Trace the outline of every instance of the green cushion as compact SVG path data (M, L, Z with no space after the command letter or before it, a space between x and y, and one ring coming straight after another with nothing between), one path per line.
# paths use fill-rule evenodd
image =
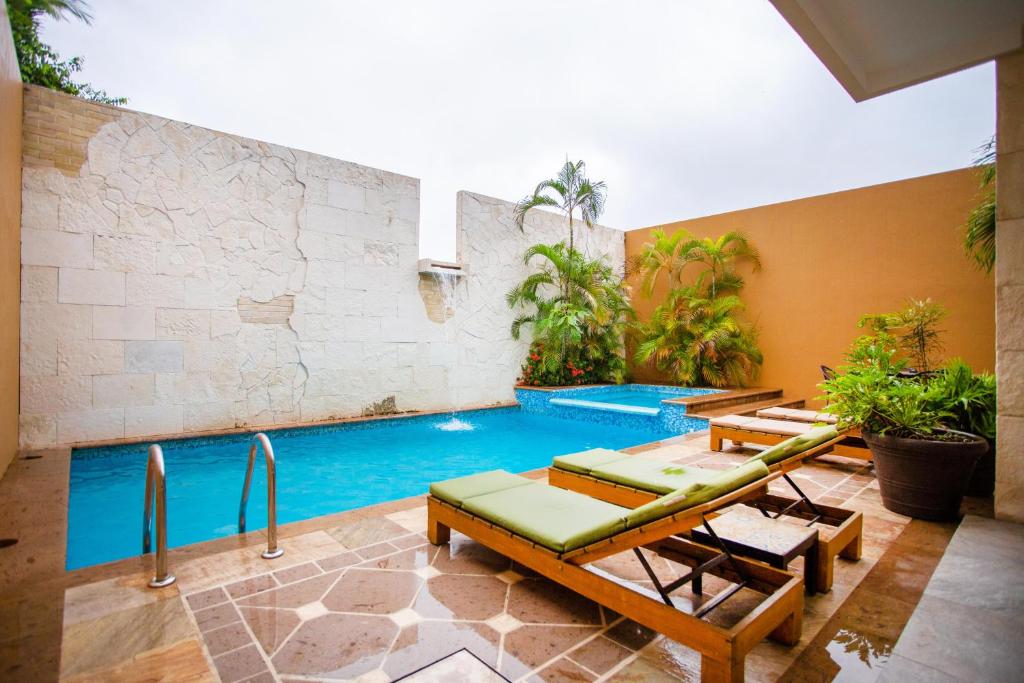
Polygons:
M456 506L461 506L465 500L472 497L523 486L534 483L533 480L501 470L494 470L430 484L429 490L432 495Z
M553 467L582 474L590 474L593 468L616 461L631 458L622 452L601 448L597 448L581 452L554 457Z
M624 520L627 509L577 493L538 483L476 496L464 501L463 509L557 552L566 552L613 535L625 529Z
M688 486L695 483L704 483L720 475L721 471L675 465L660 460L638 456L633 456L604 465L592 468L591 476L659 494L665 494Z
M768 475L768 468L760 461L746 463L720 473L715 477L703 483L696 483L674 491L631 511L626 517L626 528L634 528L678 512L703 504Z
M785 440L773 446L750 458L746 463L758 461L770 466L808 450L838 436L838 431L834 425L827 425L812 429L805 433Z

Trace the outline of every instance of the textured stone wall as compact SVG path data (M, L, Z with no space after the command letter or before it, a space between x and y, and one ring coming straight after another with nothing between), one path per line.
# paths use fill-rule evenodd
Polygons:
M996 367L998 387L998 422L995 503L996 517L1024 522L1024 49L997 59L997 240L996 283Z
M560 239L565 230L557 216L539 213L529 219L525 236L511 225L511 204L465 192L459 195L457 218L461 256L469 271L456 288L456 303L449 316L437 315L436 284L418 274L419 183L416 179L130 111L113 109L31 87L25 90L25 136L47 136L37 117L105 119L94 130L81 127L85 156L47 159L45 141L35 140L24 158L22 242L21 444L27 447L328 419L373 412L392 397L399 412L510 401L526 342L512 342L508 331L513 315L504 304L503 294L527 272L519 257L527 244ZM623 233L599 227L587 237L588 249L608 255L619 268L623 259Z

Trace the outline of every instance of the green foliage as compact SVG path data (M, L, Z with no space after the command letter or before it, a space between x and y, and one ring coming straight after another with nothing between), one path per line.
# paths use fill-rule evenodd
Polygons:
M697 286L673 289L665 302L657 307L648 321L635 323L634 331L639 341L633 357L637 362L651 364L680 384L716 386L741 385L756 374L763 359L757 344L756 332L738 321L735 314L744 308L737 294L710 298Z
M641 274L641 289L648 297L652 294L658 279L663 276L669 290L689 284L683 280L684 271L688 265L695 264L700 268L695 283L700 288L705 290L710 298L723 294L739 293L745 283L737 269L739 265L750 264L755 272L761 265L757 250L742 233L730 230L715 240L709 237L699 238L685 230L680 230L668 236L662 229L654 229L651 234L654 241L645 245L644 249L630 262L630 270Z
M730 231L717 238L699 238L684 230L669 235L657 228L652 233L653 240L630 262L630 270L639 274L641 290L649 297L662 279L669 291L664 302L657 307L649 320L635 324L632 331L637 341L634 357L637 362L652 365L678 383L717 386L742 385L757 374L763 359L757 344L756 330L740 322L737 315L745 308L738 294L745 283L737 267L748 263L755 271L761 267L758 252L741 232ZM692 282L685 279L692 266L697 269Z
M944 439L942 430L953 429L978 434L990 439L995 437L995 380L991 374L974 375L970 368L956 358L932 377L900 374L906 367L906 361L900 359L896 339L884 331L874 335L862 336L855 341L846 357L847 363L838 368L835 377L822 383L829 412L838 416L840 428L858 427L872 433L908 438Z
M929 398L937 408L952 415L950 426L955 429L979 435L991 441L996 439L996 380L994 375L990 373L974 374L970 367L960 359L953 359L938 373L928 381Z
M73 76L81 71L84 63L82 57L75 57L65 60L48 45L42 42L39 36L39 23L44 15L60 20L67 14L88 24L91 20L87 4L81 0L8 0L7 7L23 82L39 85L101 103L121 106L128 102L125 97L111 97L103 90L97 89L87 83L76 83Z
M941 339L942 330L938 328L939 323L947 317L948 313L945 308L928 300L910 300L904 309L895 313L866 315L857 323L861 327L869 327L879 333L895 333L899 347L910 359L918 372L927 373L933 368L932 357L944 348Z
M570 252L574 250L574 215L578 212L587 227L591 229L603 212L606 195L606 184L600 181L591 181L587 178L585 164L582 160L574 163L567 160L557 176L539 183L532 194L519 201L514 208L514 218L516 226L523 231L526 214L534 208L547 207L558 209L567 216L569 235L568 248Z
M906 377L899 374L906 367L906 362L898 359L899 352L895 339L884 331L874 336L862 336L856 340L847 356L847 363L838 368L835 377L822 383L829 412L837 416L840 428L858 427L871 433L909 438L932 438L935 431L944 427L944 421L951 417L950 413L937 409L928 398L924 383L916 377Z
M975 261L976 265L987 273L991 272L995 264L996 252L996 191L995 180L996 176L995 163L996 157L995 136L980 147L974 165L980 169L980 188L982 195L981 201L969 213L965 229L964 242L965 252Z
M562 242L554 245L538 244L529 248L523 256L526 264L540 260L540 268L507 293L506 300L510 308L526 310L513 321L511 332L514 338L519 339L525 326L532 327L533 341L530 355L523 367L522 381L533 384L546 385L580 384L584 375L587 382L609 381L618 383L624 381L623 336L626 324L632 313L622 280L604 258L588 259Z

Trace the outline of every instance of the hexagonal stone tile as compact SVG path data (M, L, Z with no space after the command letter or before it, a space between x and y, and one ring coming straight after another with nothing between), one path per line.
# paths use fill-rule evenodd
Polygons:
M319 600L342 572L333 572L305 580L278 589L272 590L242 599L237 603L242 606L257 607L288 608L294 609Z
M505 636L504 645L505 655L502 659L501 673L510 679L516 679L533 669L572 648L598 631L596 627L569 626L527 625L513 631Z
M429 618L468 620L482 621L503 612L508 585L493 576L475 576L443 574L428 580L424 588L417 597L415 608L419 613Z
M460 574L495 574L510 568L511 564L509 559L482 545L464 536L453 534L449 544L441 546L432 566L445 573Z
M329 610L337 612L358 612L374 614L388 614L409 607L422 581L417 575L411 572L361 569L356 568L347 571L322 601Z
M511 586L507 610L509 614L526 623L601 625L600 611L597 604L562 586L544 578L526 578Z
M427 663L435 661L462 649L469 651L492 667L496 665L500 636L484 624L440 622L425 621L405 628L401 631L383 666L384 671L394 678L404 676L422 667Z
M353 678L379 667L390 644L398 632L398 628L390 618L380 616L328 614L308 622L303 623L272 659L273 664L279 674L297 674L338 678Z
M359 564L358 567L397 570L414 570L427 567L437 551L437 547L428 544L416 547Z
M272 654L296 627L301 620L293 611L261 608L241 608L240 610L244 619L266 653Z

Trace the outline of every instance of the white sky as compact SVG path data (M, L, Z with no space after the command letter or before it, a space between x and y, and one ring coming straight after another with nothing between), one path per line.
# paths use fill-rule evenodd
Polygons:
M537 181L555 174L567 157L586 160L591 179L607 181L610 194L602 224L627 229L958 168L971 162L974 149L994 131L994 68L990 64L856 105L766 0L521 0L499 3L477 0L297 0L291 2L182 0L171 2L92 0L93 26L71 21L46 23L43 37L64 56L85 56L84 81L130 99L130 108L414 176L421 178L421 254L437 258L454 258L454 193L462 188L515 201L532 190Z

